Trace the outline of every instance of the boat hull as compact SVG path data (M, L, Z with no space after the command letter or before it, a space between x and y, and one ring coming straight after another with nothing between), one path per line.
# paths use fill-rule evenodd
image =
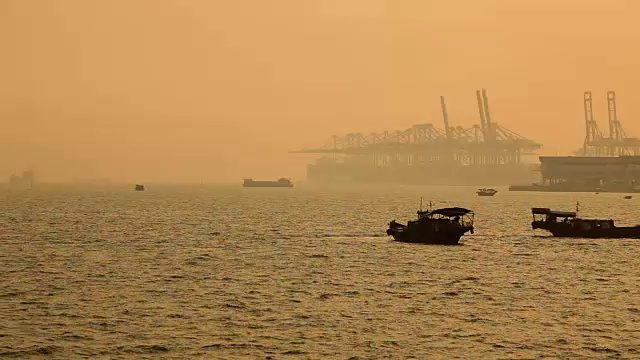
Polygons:
M293 187L293 184L289 184L269 183L261 183L259 184L243 184L243 187L260 187L264 188L265 187L270 188L274 187L283 188L281 187L289 188Z
M534 221L532 224L532 229L541 229L549 231L554 237L579 238L589 238L594 239L598 238L609 239L621 239L625 238L634 239L640 239L640 226L630 227L595 228L585 229L575 227L570 224L555 223L547 224L543 222L538 222Z
M395 241L410 243L432 244L447 245L454 245L458 244L462 236L467 232L472 231L472 228L468 227L461 227L457 229L445 229L437 230L431 229L413 230L406 227L391 227L387 230L387 234L392 236Z

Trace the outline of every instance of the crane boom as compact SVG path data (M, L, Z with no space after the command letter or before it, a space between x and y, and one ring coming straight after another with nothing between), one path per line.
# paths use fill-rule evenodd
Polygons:
M447 109L445 101L444 96L440 96L441 102L441 106L446 136L447 140L451 140L451 131L449 126L448 115Z

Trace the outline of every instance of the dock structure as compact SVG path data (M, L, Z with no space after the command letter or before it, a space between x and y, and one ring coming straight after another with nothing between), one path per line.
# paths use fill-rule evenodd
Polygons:
M609 156L597 157L563 157L557 156L549 157L541 156L541 173L543 185L561 185L581 187L586 187L594 189L599 187L606 188L614 186L630 186L640 182L640 156L619 156L613 157Z
M468 128L452 125L449 118L445 98L440 98L443 128L439 128L432 123L417 124L402 130L366 134L360 133L351 133L344 136L334 136L330 142L324 146L291 151L293 153L321 154L326 156L308 167L308 177L359 177L376 182L382 178L396 182L423 183L428 179L433 180L437 175L447 181L463 175L468 176L483 173L486 179L485 183L498 184L504 182L498 177L514 171L525 172L527 177L531 175L532 169L521 166L523 155L533 155L542 145L526 138L494 122L489 106L487 93L484 89L476 91L480 123ZM486 174L492 172L494 180Z
M608 123L608 137L603 136L593 115L592 95L591 91L584 91L584 106L585 126L586 132L581 156L593 156L597 157L608 156L640 155L640 139L633 137L628 137L617 115L616 93L613 91L607 91Z
M532 184L518 185L512 185L509 189L513 191L545 191L568 192L640 192L640 139L628 136L618 118L616 99L616 93L612 91L607 91L608 123L608 136L603 135L594 117L592 95L591 91L585 91L583 101L584 108L585 134L583 147L572 156L539 156L541 182Z
M640 183L640 156L544 156L540 157L542 183L510 186L509 191L574 192L608 192L631 193L640 192L640 188L636 185Z

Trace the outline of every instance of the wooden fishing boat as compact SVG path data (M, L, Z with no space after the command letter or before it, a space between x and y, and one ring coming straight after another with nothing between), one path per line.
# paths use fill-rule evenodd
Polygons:
M551 233L555 237L586 238L640 238L640 225L621 227L616 226L614 220L610 219L584 219L578 217L578 209L574 212L560 211L552 210L548 208L532 208L532 213L533 217L532 228L545 230Z
M451 207L425 211L419 210L417 219L408 221L407 225L401 224L393 220L389 224L387 235L393 236L394 240L402 242L416 243L454 245L459 243L460 238L467 232L473 233L473 221L474 214L471 210L459 207Z

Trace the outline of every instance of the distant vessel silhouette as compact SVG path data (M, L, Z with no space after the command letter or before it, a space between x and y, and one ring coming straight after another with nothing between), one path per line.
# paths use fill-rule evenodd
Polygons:
M32 189L34 184L35 175L33 171L25 170L20 176L15 174L10 176L9 181L10 186L16 188L23 188Z
M290 179L285 178L281 178L276 181L259 181L251 179L244 179L243 187L292 187L294 186Z
M490 188L484 188L480 189L476 192L478 196L494 196L498 191L494 189Z
M145 189L144 185L140 184L136 184L134 190L137 191L144 191Z

